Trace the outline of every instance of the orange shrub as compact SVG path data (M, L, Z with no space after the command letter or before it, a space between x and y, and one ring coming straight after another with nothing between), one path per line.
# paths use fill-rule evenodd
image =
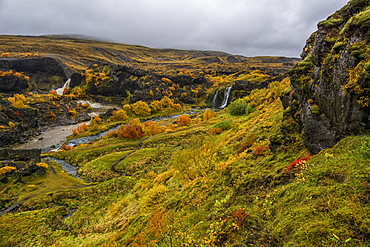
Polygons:
M192 121L192 119L187 115L180 115L177 119L177 121L178 125L183 126L187 126L191 125Z
M80 133L88 130L89 128L89 126L85 123L82 124L78 126L76 127L78 128L72 129L73 135L76 135Z
M156 123L152 121L148 121L144 123L144 134L150 136L150 135L154 135L158 134L162 132L162 128Z
M208 108L207 108L203 114L203 120L206 121L213 118L216 115L215 112L214 112Z
M213 135L217 134L221 134L222 133L222 129L220 128L214 128L210 130L209 133L209 134Z
M63 143L61 147L62 150L70 150L74 148L70 146Z
M133 139L133 140L142 138L144 136L143 129L141 125L132 125L128 124L130 125L121 125L117 131L118 138L123 139L123 138L128 139Z

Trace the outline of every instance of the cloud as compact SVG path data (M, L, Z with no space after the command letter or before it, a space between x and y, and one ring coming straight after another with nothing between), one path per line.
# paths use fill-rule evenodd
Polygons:
M0 34L40 35L45 34L79 34L95 36L122 43L141 45L158 48L201 49L206 50L217 50L249 56L260 55L273 55L298 56L304 45L305 41L316 28L317 22L324 19L346 4L347 0L244 0L108 0L97 0L93 1L83 0L0 0Z

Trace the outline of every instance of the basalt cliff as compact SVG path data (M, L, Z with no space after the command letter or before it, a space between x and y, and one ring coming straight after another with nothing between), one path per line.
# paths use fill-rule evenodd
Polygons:
M369 1L365 0L351 1L340 10L318 24L318 30L311 35L307 42L301 55L303 61L290 70L290 74L292 91L288 93L283 98L286 119L292 118L299 123L300 129L307 147L312 153L316 153L323 149L331 147L339 140L345 136L364 133L370 129L370 51L369 47L370 23L370 16Z

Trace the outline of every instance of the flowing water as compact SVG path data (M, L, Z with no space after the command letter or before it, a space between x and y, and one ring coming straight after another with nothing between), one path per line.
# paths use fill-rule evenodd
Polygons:
M225 108L228 104L228 102L230 95L232 87L233 86L230 86L225 89L223 101L220 107L218 108Z
M212 101L212 107L216 107L217 99L220 89L218 89L215 94Z

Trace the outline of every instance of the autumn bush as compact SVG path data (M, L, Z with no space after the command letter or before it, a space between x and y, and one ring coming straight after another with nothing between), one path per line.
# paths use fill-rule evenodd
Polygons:
M1 168L0 169L0 175L6 174L11 172L15 170L16 170L16 168L12 166L5 166Z
M142 101L138 101L132 105L132 110L136 115L143 116L147 116L151 115L151 110L148 104Z
M85 123L82 124L78 126L76 127L78 128L72 129L73 135L76 135L83 132L87 131L89 128L89 126Z
M111 68L108 66L103 66L93 65L93 67L89 69L86 70L83 74L84 78L85 76L85 81L87 85L89 85L93 84L97 87L103 87L105 86L110 82L114 80L110 77L111 72Z
M139 125L133 125L129 124L127 125L122 125L118 128L117 133L118 138L123 139L127 139L134 140L142 138L144 136L143 127Z
M106 128L100 124L104 121L99 117L101 116L97 115L94 115L94 116L90 121L89 126L89 130L93 132L98 131L104 130Z
M26 102L27 100L25 96L21 94L15 94L14 97L8 97L8 101L11 102L12 105L17 108L23 108L27 107Z
M145 135L150 136L158 134L162 132L163 132L163 128L159 126L156 122L150 121L148 121L143 124L144 125L143 130Z
M188 115L184 114L185 115L180 115L177 119L177 124L180 126L187 126L191 125L192 121L192 120Z
M211 119L215 117L216 113L208 108L204 111L203 116L203 120L206 121Z
M8 123L10 130L14 129L16 125L14 125L16 124L11 121L8 122Z
M0 77L15 77L23 79L29 80L30 78L22 73L23 72L18 72L14 70L10 70L8 71L0 71Z
M164 111L175 112L180 111L182 110L182 106L179 104L175 103L173 99L171 99L167 96L164 96L160 101L156 100L157 101L152 101L150 105L151 108L154 113Z
M217 134L221 134L223 130L220 128L212 128L209 132L209 134L213 135Z
M128 119L128 116L126 111L122 109L114 111L113 110L113 115L111 117L112 120L119 121L123 121Z

